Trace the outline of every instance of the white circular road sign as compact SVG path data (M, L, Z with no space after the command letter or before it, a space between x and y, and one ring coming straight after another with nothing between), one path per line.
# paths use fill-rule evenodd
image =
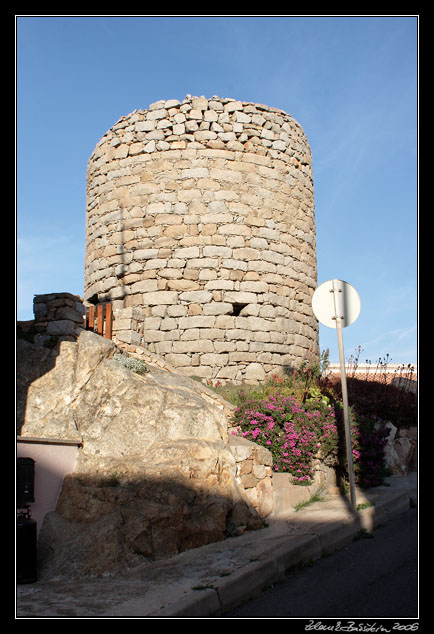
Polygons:
M334 279L323 283L316 290L312 298L312 305L313 311L317 319L324 325L331 328L337 328L337 319L340 318L342 327L350 326L358 318L361 307L361 302L358 294L354 287L346 282L341 280Z

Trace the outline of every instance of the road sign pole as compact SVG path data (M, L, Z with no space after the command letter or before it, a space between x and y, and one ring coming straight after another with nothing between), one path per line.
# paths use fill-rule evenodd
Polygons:
M337 334L339 351L340 367L344 416L344 420L348 469L350 485L350 492L351 506L353 511L356 511L356 499L353 464L352 453L352 446L350 420L349 412L347 387L345 366L343 342L342 327L342 320L340 316L336 315Z
M314 293L312 300L312 307L315 315L320 322L330 328L336 328L338 339L344 417L344 421L350 490L352 511L356 511L356 499L354 477L350 419L348 403L347 383L346 379L343 340L342 329L352 324L357 318L360 312L360 299L356 290L349 284L341 280L334 279L321 284Z

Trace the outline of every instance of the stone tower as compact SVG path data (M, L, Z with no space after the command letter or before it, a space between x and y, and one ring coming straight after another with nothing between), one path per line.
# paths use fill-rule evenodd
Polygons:
M311 299L317 283L314 196L310 148L301 126L284 111L262 105L215 97L209 98L187 96L183 101L163 100L121 118L100 140L89 160L87 178L85 301L97 297L98 302L111 301L116 319L135 313L135 341L163 358L182 373L203 378L239 381L260 380L268 375L284 371L285 366L296 367L311 348L318 354L318 324L311 309Z

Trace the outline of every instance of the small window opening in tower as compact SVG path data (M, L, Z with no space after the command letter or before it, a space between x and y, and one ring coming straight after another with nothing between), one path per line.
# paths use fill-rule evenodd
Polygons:
M233 306L232 313L233 316L237 316L241 314L242 309L246 307L248 305L244 303L235 303L231 306Z

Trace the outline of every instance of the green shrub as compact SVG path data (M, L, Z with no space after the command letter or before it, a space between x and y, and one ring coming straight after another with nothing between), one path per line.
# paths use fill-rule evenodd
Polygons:
M417 401L417 394L384 382L362 379L354 377L347 377L348 403L359 416L373 417L391 422L399 429L417 425L418 408ZM321 380L321 388L324 393L332 395L333 400L338 401L342 400L340 377L334 376Z
M347 361L347 385L349 406L360 416L370 417L391 422L398 428L406 428L417 425L418 404L416 392L406 389L407 383L411 385L414 381L414 368L411 364L398 366L391 384L387 367L391 360L388 353L384 359L379 358L375 365L366 360L369 371L364 378L356 375L360 356L363 350L360 345ZM331 395L336 402L342 399L340 376L327 376L323 373L318 382L322 391Z
M145 363L142 361L133 357L129 357L128 355L120 353L116 353L113 358L120 363L125 367L139 374L144 374L149 371Z

